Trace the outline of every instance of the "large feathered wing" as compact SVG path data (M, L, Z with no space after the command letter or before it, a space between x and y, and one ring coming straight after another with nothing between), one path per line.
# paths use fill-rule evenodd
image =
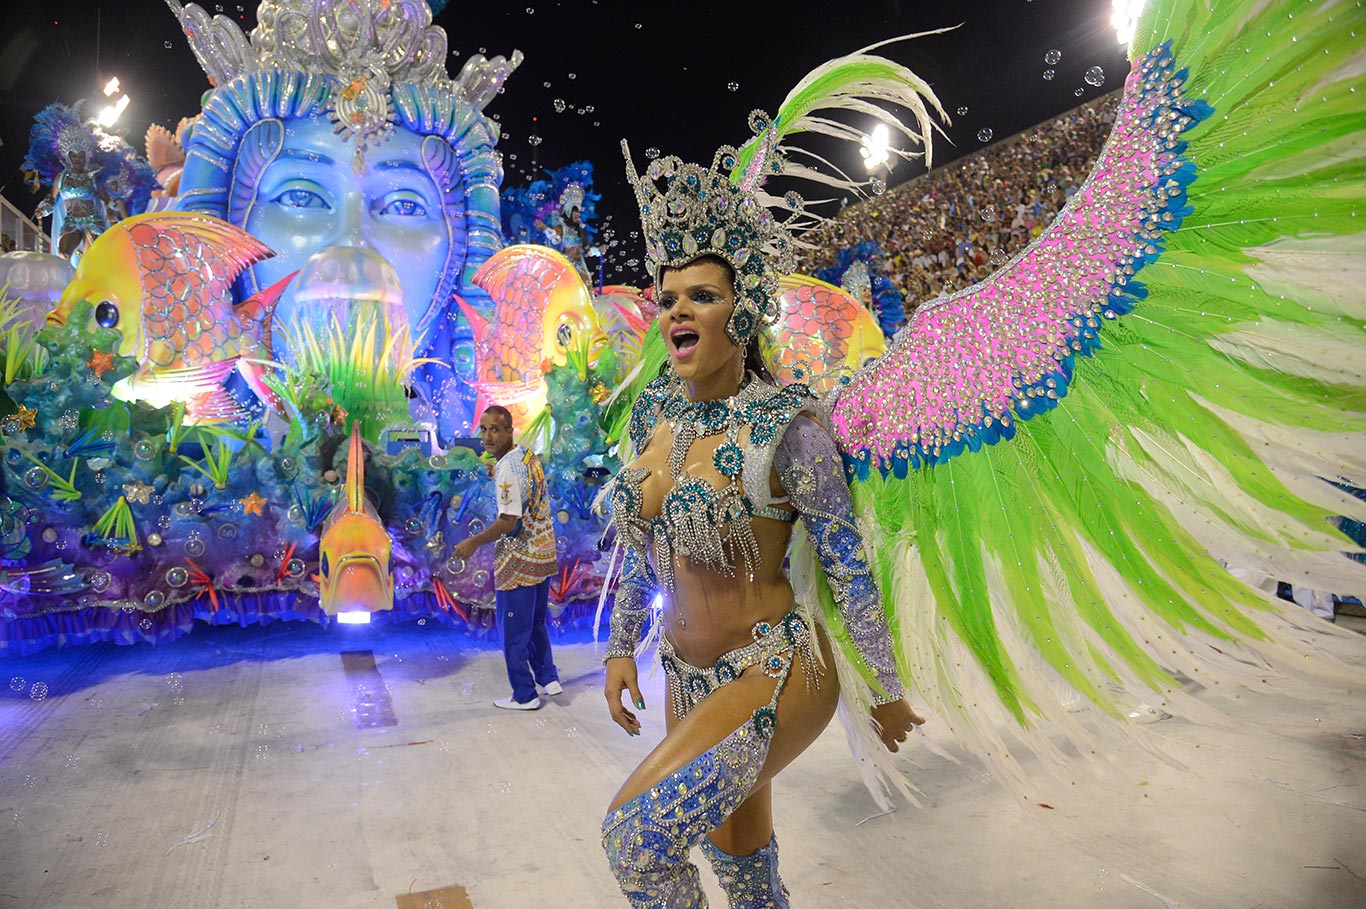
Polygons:
M826 400L901 648L902 669L941 730L1014 772L1002 720L1039 748L1049 741L1028 732L1043 717L1078 743L1090 738L1076 711L1088 701L1117 717L1147 698L1199 710L1177 682L1261 678L1271 663L1289 671L1324 661L1295 619L1219 566L1342 592L1366 591L1366 571L1341 553L1353 547L1331 521L1336 514L1363 519L1362 504L1333 483L1366 486L1366 299L1361 292L1363 180L1362 43L1348 37L1344 4L1180 0L1154 5L1142 20L1113 133L1083 188L1031 247L984 283L920 311L885 354Z

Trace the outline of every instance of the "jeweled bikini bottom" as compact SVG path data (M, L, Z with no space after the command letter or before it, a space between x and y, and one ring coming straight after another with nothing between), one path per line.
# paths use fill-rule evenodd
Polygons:
M818 664L815 659L813 633L797 610L792 610L776 623L759 622L752 629L754 642L722 654L710 668L695 667L679 658L667 636L662 636L659 650L661 662L665 672L675 715L681 719L715 690L736 679L751 666L761 665L763 673L778 682L769 704L756 710L753 719L755 730L765 739L771 736L776 726L776 706L795 659L803 659L809 678L818 679Z

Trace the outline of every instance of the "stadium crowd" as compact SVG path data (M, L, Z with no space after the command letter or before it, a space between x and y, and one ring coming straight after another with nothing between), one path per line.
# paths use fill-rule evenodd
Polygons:
M812 237L818 248L807 256L803 269L809 275L836 262L840 250L869 240L881 244L884 273L903 294L908 317L923 302L979 282L1021 250L1048 225L1084 181L1111 130L1121 93L1116 92L1072 110L1054 120L903 183L882 195L848 206Z

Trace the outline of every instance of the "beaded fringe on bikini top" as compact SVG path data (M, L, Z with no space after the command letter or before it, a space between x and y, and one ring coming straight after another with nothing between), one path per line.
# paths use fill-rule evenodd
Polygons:
M643 484L649 468L624 468L614 482L611 495L613 518L625 543L641 552L652 551L661 588L673 592L673 556L679 555L731 577L740 565L752 581L761 555L751 522L755 516L791 522L795 514L769 506L769 474L777 446L787 425L814 400L804 385L770 386L750 373L737 394L726 400L693 402L684 398L678 379L668 374L651 382L635 403L629 431L635 452L644 451L661 419L670 425L673 439L668 461L672 487L663 500L657 517L642 518ZM690 475L685 471L688 454L695 441L725 433L713 456L712 464L727 483L719 489L706 479Z

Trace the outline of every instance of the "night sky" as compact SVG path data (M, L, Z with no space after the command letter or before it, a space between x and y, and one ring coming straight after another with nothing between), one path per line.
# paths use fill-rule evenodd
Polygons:
M674 4L579 0L470 4L454 0L435 19L448 33L453 74L470 53L505 54L520 48L527 58L486 112L503 124L506 184L523 183L535 153L541 166L555 167L585 158L595 164L601 209L629 246L612 254L617 263L640 254L638 241L627 238L633 213L617 144L628 137L639 161L650 146L697 161L709 161L715 146L747 140L746 115L756 106L772 112L791 87L810 69L827 59L894 36L962 24L955 32L908 41L879 50L930 81L953 121L935 148L936 164L982 147L977 134L989 128L997 141L1121 85L1127 65L1110 23L1110 0L971 0L964 2L719 3ZM36 201L18 175L33 114L52 100L96 99L108 78L117 75L133 102L118 125L136 148L153 121L173 129L180 117L196 113L207 82L163 0L45 3L9 1L0 12L0 178L4 195L27 213ZM200 4L254 26L254 1ZM924 170L918 162L900 164L891 176L893 184ZM837 162L857 173L857 149L836 148ZM1042 78L1050 48L1062 52L1052 81ZM1101 87L1086 85L1082 74L1099 65L1107 76ZM543 141L534 149L527 141L534 128Z

